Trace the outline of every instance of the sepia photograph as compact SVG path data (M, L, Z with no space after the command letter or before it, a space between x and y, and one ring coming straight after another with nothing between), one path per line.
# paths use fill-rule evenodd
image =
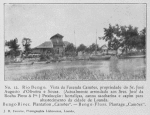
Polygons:
M42 4L38 3L15 3L7 4L4 4L4 38L5 42L4 47L4 80L7 81L146 81L146 64L147 51L146 47L147 35L147 8L146 4L140 3L132 3L106 3L108 4L100 3L96 4L92 3L52 3L54 4L46 3Z

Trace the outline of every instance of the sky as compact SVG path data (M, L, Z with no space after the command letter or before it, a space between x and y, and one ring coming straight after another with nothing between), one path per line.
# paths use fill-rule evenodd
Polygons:
M104 36L104 28L108 28L109 24L113 25L117 24L122 25L127 25L125 26L131 25L139 28L139 31L146 27L146 4L5 4L5 40L10 40L16 38L18 39L18 42L22 48L21 42L24 37L30 38L32 42L31 45L31 49L35 47L46 41L50 41L50 37L58 33L64 36L62 40L76 44L77 47L81 44L88 46L96 42L96 40L96 38ZM107 43L103 40L97 40L99 47Z

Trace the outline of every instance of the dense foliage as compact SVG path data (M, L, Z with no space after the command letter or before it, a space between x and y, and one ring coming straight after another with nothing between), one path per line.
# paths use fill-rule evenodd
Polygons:
M6 41L5 44L5 46L8 46L10 50L10 51L5 52L5 55L9 55L13 57L14 55L15 57L19 55L19 50L18 39L16 38L9 41Z
M83 44L80 44L77 48L77 50L78 52L83 51L85 51L87 47Z
M31 46L31 42L32 42L30 38L23 38L22 41L22 45L24 46L24 50L26 51L24 51L26 55L28 54L31 49L30 46Z
M140 48L141 50L145 49L145 45L146 33L146 28L145 28L140 32L139 32L137 27L134 27L130 25L128 26L119 26L118 24L114 26L113 26L109 24L109 27L108 28L104 28L104 36L101 38L104 39L106 41L108 41L108 48L113 50L117 50L118 48L122 47L126 52L134 48L139 50Z

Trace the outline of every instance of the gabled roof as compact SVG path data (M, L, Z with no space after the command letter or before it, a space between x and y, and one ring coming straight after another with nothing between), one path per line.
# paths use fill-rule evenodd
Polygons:
M47 41L45 42L40 45L34 48L53 48L53 45L51 41Z
M109 48L105 45L101 46L101 49L107 49Z
M52 39L56 37L61 38L65 37L63 36L58 33L54 35L49 39Z

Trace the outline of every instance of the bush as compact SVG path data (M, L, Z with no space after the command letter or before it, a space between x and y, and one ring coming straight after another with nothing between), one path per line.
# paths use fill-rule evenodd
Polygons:
M42 54L40 56L40 61L46 61L47 60L46 55Z

